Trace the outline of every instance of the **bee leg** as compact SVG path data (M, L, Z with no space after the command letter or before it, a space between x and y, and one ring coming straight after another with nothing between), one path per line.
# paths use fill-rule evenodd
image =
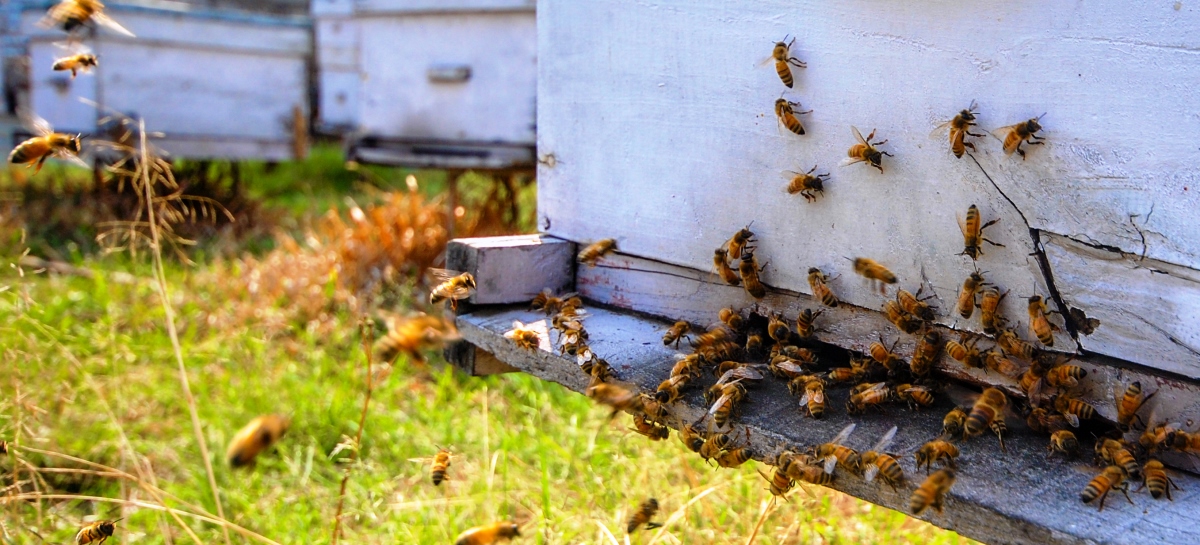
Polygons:
M1024 150L1021 149L1019 143L1015 151L1022 157L1023 161L1024 160L1026 155Z
M966 147L968 147L973 151L977 150L973 143L967 142L964 141L963 144Z
M985 136L982 134L977 134L968 132L970 131L965 131L965 134L975 137L981 137ZM971 123L972 126L976 125L975 123ZM974 149L973 146L972 149Z
M1121 488L1121 490L1123 494L1131 505L1133 505L1133 503L1127 492L1128 486L1127 484Z

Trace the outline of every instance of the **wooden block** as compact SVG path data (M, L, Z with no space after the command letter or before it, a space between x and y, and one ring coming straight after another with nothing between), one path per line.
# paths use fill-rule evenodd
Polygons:
M477 292L467 301L473 305L527 303L546 287L557 294L570 290L574 286L575 244L558 238L535 234L510 236L454 239L447 246L447 268L472 273L477 281Z
M503 362L490 353L485 351L466 341L459 341L446 344L444 351L444 358L459 370L472 376L484 376L518 371L519 370Z

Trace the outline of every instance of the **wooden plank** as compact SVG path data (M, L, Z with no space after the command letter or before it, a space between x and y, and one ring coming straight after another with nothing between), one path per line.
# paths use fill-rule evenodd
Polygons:
M453 239L447 247L447 269L473 273L477 283L477 290L467 302L473 304L494 304L527 303L536 295L547 288L556 293L562 293L572 288L574 276L575 245L568 241L537 234L509 236Z
M921 518L986 543L1027 544L1092 544L1194 543L1200 541L1200 532L1192 522L1200 495L1200 479L1188 474L1174 475L1184 491L1176 494L1174 502L1153 502L1146 494L1132 494L1136 505L1129 505L1121 498L1112 498L1102 513L1079 502L1078 495L1092 476L1072 463L1045 457L1045 438L1034 436L1016 425L1006 441L1009 453L1001 455L994 440L976 439L962 445L957 483L950 492L945 514L925 513ZM796 402L779 381L770 378L752 392L736 428L748 427L751 446L763 460L786 447L799 448L830 440L849 420L841 408L847 394L844 388L830 390L831 411L823 421L801 417ZM620 380L650 391L669 374L675 352L661 343L661 334L667 323L620 312L588 308L592 314L587 323L593 349L612 364ZM857 419L858 428L847 445L866 450L892 424L900 428L894 450L907 454L899 460L910 482L897 492L841 472L832 487L889 508L907 512L908 499L924 474L916 471L909 453L941 431L941 417L950 404L944 400L928 411L912 412L895 407ZM543 316L514 307L483 309L457 318L463 338L521 370L581 392L587 381L573 360L548 351L550 338L544 337L539 351L524 351L502 336L514 320L546 326ZM695 421L705 410L696 390L672 408L675 424ZM676 442L663 448L680 448Z
M501 361L491 354L465 341L455 341L447 344L443 352L444 358L456 368L465 373L472 376L485 376L519 371L519 370Z

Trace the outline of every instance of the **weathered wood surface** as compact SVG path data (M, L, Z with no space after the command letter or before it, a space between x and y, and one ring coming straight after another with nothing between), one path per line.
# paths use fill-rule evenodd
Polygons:
M575 244L561 239L539 235L516 235L509 236L453 239L447 247L446 266L451 269L471 273L477 280L477 290L467 301L472 304L496 304L527 303L545 288L555 293L562 293L572 286L574 275Z
M811 265L841 276L832 285L843 299L866 308L877 309L883 300L855 276L844 257L870 256L892 269L911 292L927 278L943 307L948 307L973 264L964 255L956 217L977 203L984 220L1001 219L985 233L1005 248L986 246L978 265L991 281L1013 293L1005 302L1006 314L1023 316L1023 297L1050 291L1035 252L1038 232L1062 233L1183 267L1200 268L1200 224L1192 217L1200 205L1200 177L1192 166L1200 118L1175 119L1200 107L1200 96L1180 87L1200 76L1200 12L1161 4L1126 18L1127 4L1113 0L1083 4L1000 4L768 1L739 6L717 1L578 2L547 0L539 5L539 158L539 216L548 233L580 242L615 236L624 252L701 270L711 267L712 250L753 220L767 283L807 294L806 271ZM993 137L975 138L977 160L951 156L945 135L930 136L930 131L975 99L979 101L979 133L1043 114L1045 146L1029 146L1028 160L1004 155ZM836 166L853 142L850 125L888 140L883 174L864 165ZM798 37L792 52L809 66L794 69L796 88L787 91L771 66L758 66L775 41L790 33ZM804 171L816 164L833 175L815 204L785 193L782 170ZM1135 335L1111 335L1096 351L1154 354L1153 346L1172 343L1162 332L1140 327ZM801 117L809 133L801 137L780 129L771 105L783 93L814 113ZM1081 294L1106 281L1099 268L1077 267L1078 274L1054 276L1059 291ZM1179 300L1179 327L1195 332L1197 305ZM1172 352L1171 371L1200 368L1200 356ZM1146 299L1174 297L1174 285L1145 281ZM1117 315L1100 327L1131 328L1132 317ZM1055 343L1074 349L1065 333Z
M1079 463L1045 458L1045 438L1035 437L1021 426L1011 426L1014 430L1007 440L1008 454L1001 454L994 439L984 435L963 445L957 482L950 493L944 514L927 513L921 517L935 524L991 544L1099 544L1200 543L1200 531L1194 525L1200 494L1200 479L1186 473L1173 475L1183 489L1172 502L1154 501L1146 494L1131 494L1136 505L1127 504L1122 497L1110 498L1103 512L1080 503L1078 496L1096 470L1080 468ZM751 433L751 445L763 459L787 447L798 448L826 442L850 421L842 410L846 393L845 388L830 390L830 412L823 421L801 417L796 401L778 380L768 379L753 391L735 427L747 426ZM588 327L594 352L608 359L622 381L650 391L669 374L675 352L660 342L667 323L602 309L589 309ZM940 434L942 416L951 404L943 398L936 407L916 413L897 407L856 419L858 426L847 445L866 450L892 424L900 427L893 450L905 455L899 460L910 482L897 492L841 472L832 487L880 505L907 512L908 498L925 473L916 471L910 454L922 443ZM536 353L520 349L502 335L515 319L546 328L544 317L515 307L483 309L457 318L463 338L518 369L581 392L587 381L573 360L548 351L552 340L546 335ZM672 411L678 421L693 422L705 411L698 391L693 391ZM662 448L682 448L673 436Z

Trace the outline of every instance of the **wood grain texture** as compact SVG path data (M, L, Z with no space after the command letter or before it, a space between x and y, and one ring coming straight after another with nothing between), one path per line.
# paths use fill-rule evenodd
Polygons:
M447 247L447 267L453 270L472 273L477 280L477 290L467 301L473 305L527 303L545 288L556 294L564 293L573 286L574 272L575 244L561 239L539 235L517 235L511 236L453 239Z
M1174 474L1183 489L1172 502L1155 502L1145 494L1133 494L1136 505L1126 504L1121 497L1107 503L1103 513L1080 503L1078 495L1092 475L1077 469L1075 464L1045 457L1045 440L1019 428L1006 441L1009 453L1001 455L994 440L976 439L964 444L958 480L950 493L944 514L927 513L920 518L989 544L1105 544L1188 543L1200 540L1200 533L1193 524L1196 502L1200 500L1200 479L1187 474ZM611 363L621 381L649 391L669 374L675 352L661 343L661 335L668 323L601 309L592 309L587 325L595 352ZM909 496L923 474L916 471L910 453L925 441L940 434L942 415L949 406L945 399L936 407L919 413L896 408L857 419L858 427L847 445L865 450L892 424L900 427L894 450L904 454L899 460L910 482L896 493L878 483L872 484L841 472L832 487L892 509L906 511ZM773 455L786 447L799 448L830 440L849 420L842 410L833 410L823 421L800 417L797 403L778 380L769 379L752 391L736 427L746 426L759 459ZM457 318L462 337L518 369L581 391L587 382L574 361L547 351L548 344L533 352L522 350L502 336L514 320L545 324L543 316L512 307L484 309ZM673 408L674 424L695 421L705 411L698 392L694 391ZM831 408L844 404L845 388L831 391ZM672 438L664 448L681 448Z

